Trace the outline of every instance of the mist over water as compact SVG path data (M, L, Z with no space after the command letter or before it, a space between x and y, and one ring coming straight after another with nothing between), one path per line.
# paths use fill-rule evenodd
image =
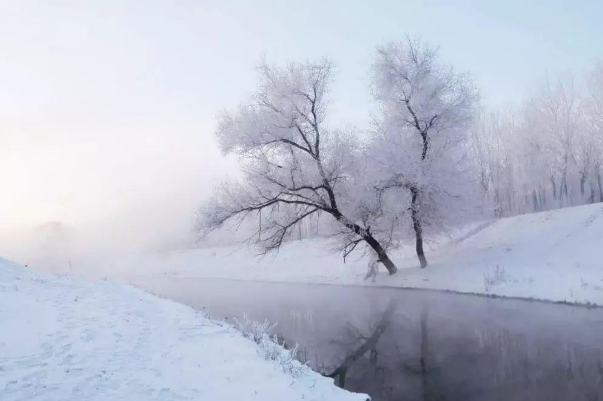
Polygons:
M2 195L2 215L0 221L0 255L33 268L50 272L71 272L79 274L98 274L102 266L129 255L158 252L197 246L199 237L194 228L198 208L211 193L217 182L235 169L234 164L220 156L210 133L190 131L177 132L180 140L186 140L187 144L172 144L173 138L170 133L155 135L156 149L145 148L144 142L136 145L132 138L119 142L110 138L95 151L75 153L61 149L47 149L48 158L57 159L52 166L39 165L21 178L26 179L21 191L8 192ZM26 164L33 155L24 145L23 148L13 147L16 156L21 156ZM58 143L65 145L74 138L57 136ZM104 163L102 169L94 168L95 163ZM218 163L223 167L219 170L214 168ZM49 188L42 184L51 180Z

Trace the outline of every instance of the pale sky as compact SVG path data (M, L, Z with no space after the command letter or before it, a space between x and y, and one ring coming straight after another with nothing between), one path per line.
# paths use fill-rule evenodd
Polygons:
M364 125L370 110L367 74L374 47L385 41L403 39L406 34L421 36L424 40L440 46L442 59L472 73L486 105L494 107L520 102L547 72L582 71L603 55L603 0L546 1L417 1L301 1L132 1L124 0L54 1L0 0L0 231L57 220L78 226L113 218L146 230L160 230L166 220L188 221L196 206L222 176L218 171L232 169L218 154L213 135L215 116L222 108L233 107L255 88L254 67L263 55L272 63L329 56L338 68L331 106L336 120L345 125Z

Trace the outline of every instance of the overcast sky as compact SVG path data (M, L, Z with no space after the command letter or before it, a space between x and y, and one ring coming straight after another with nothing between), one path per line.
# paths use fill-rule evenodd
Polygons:
M54 1L0 0L0 231L55 220L79 226L112 218L150 230L167 220L187 221L201 198L210 190L227 166L218 154L212 135L215 115L220 109L235 106L255 87L254 67L262 55L275 62L330 56L338 68L333 94L334 119L346 125L362 125L370 112L367 73L374 46L388 40L402 39L408 33L440 46L443 59L460 69L472 72L486 105L497 107L521 100L548 71L583 71L603 55L603 0L498 1L326 1L303 0L293 1L108 1Z

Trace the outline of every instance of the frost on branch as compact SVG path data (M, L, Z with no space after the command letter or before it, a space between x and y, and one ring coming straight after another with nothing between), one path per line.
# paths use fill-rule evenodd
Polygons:
M272 361L281 367L284 372L296 378L307 375L310 370L306 365L302 363L297 359L299 347L297 343L291 348L286 348L284 341L281 343L276 334L270 335L276 325L270 325L266 319L263 323L250 320L245 314L242 319L235 319L235 326L242 334L246 338L250 339L258 345L258 352L265 360Z
M366 180L363 155L353 136L329 128L325 123L328 88L331 81L331 64L324 60L317 63L291 64L286 68L275 68L263 63L258 70L260 82L258 91L250 101L240 106L237 111L225 114L220 118L217 134L223 152L238 154L244 178L239 183L225 184L211 202L201 211L203 228L210 230L218 228L228 221L241 222L252 215L259 220L257 230L250 239L264 252L276 250L291 236L293 229L305 219L318 213L330 216L342 239L340 250L346 255L361 244L375 251L376 258L393 274L397 269L388 256L383 242L390 236L389 224L383 224L386 215L375 209L374 190L364 191Z
M425 230L442 230L452 224L459 223L473 217L482 198L472 170L474 166L468 159L465 145L469 126L474 115L478 96L469 75L455 72L453 68L439 63L436 49L419 41L409 39L402 43L394 43L378 48L373 68L373 91L380 108L369 153L375 171L372 175L381 179L376 186L380 199L385 199L386 194L394 192L395 196L389 198L389 202L399 202L400 222L406 221L414 233L417 253L422 268L428 264L423 249ZM385 209L392 210L395 206L386 204Z

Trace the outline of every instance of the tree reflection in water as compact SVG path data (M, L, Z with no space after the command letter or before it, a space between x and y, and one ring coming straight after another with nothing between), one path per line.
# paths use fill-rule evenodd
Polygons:
M274 284L246 282L177 279L167 280L145 282L145 286L158 293L202 309L206 305L213 316L220 318L247 315L252 319L277 323L276 332L289 344L300 343L303 358L313 368L335 379L336 383L352 391L370 394L373 401L413 400L512 401L603 401L603 310L580 308L525 301L494 299L434 292L310 285Z
M378 358L377 343L389 325L397 304L392 297L388 304L380 319L372 330L368 337L363 337L359 329L352 325L348 325L348 331L353 337L354 342L358 343L355 349L352 349L339 366L331 373L325 376L338 379L337 383L341 387L345 387L345 380L348 369L353 365L368 352L370 355L369 360L374 367Z
M599 349L590 354L584 347L569 344L533 343L524 337L496 327L464 327L441 321L431 321L429 308L424 305L413 314L397 313L397 301L393 297L381 312L377 321L364 328L347 322L342 336L329 343L342 352L343 358L329 370L325 361L318 368L325 376L334 378L337 385L353 391L367 392L375 400L420 400L424 401L457 400L603 400L603 366Z

